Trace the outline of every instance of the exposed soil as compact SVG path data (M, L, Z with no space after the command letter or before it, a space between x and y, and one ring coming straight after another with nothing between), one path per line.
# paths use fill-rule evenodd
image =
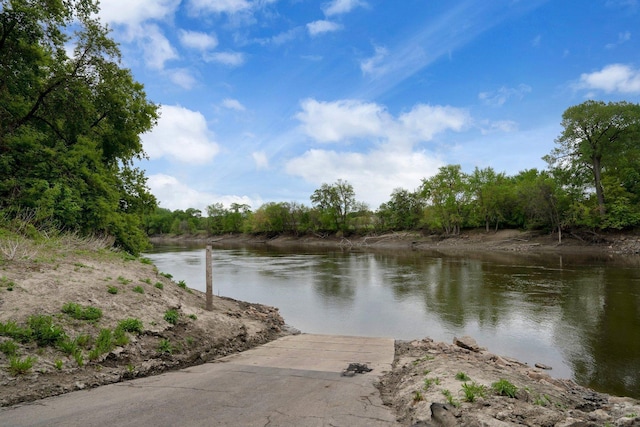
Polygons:
M39 346L33 341L18 344L17 354L20 359L35 358L34 366L22 375L9 372L10 356L0 351L0 406L30 401L79 389L89 388L202 363L267 342L284 334L284 322L276 308L213 296L213 311L205 311L205 294L181 286L160 274L154 266L106 250L87 247L87 241L66 242L59 248L37 245L23 240L14 259L0 258L0 320L4 325L11 320L23 328L31 315L52 316L54 322L72 339L86 333L93 339L81 349L83 366L79 366L75 357L66 354L54 346ZM128 333L130 342L90 360L90 352L101 329L107 328L114 330L119 322L129 318L141 320L143 327L142 333ZM62 306L69 302L101 309L103 316L97 321L77 320L62 312ZM176 325L164 319L167 310L175 310L178 314ZM0 336L0 346L11 339L5 336Z
M494 427L518 425L559 427L640 426L640 401L593 392L570 381L551 378L541 369L526 365L515 360L494 355L478 347L474 340L465 337L457 345L434 342L429 339L410 342L397 342L393 370L381 379L379 387L384 402L396 411L400 424L408 426L485 426ZM511 384L513 397L498 394L491 385L502 380L502 385ZM473 391L472 385L484 386L484 390L474 392L474 402L467 401L464 390Z

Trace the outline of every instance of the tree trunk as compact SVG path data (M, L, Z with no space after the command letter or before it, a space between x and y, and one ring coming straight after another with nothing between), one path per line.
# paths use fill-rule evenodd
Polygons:
M602 185L601 166L601 157L593 157L593 169L594 181L597 198L599 213L602 219L606 213L604 193Z

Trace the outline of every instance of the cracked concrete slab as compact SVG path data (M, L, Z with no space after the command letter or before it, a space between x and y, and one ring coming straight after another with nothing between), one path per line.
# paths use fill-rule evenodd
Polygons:
M124 426L300 426L398 426L391 410L383 405L379 393L374 384L385 371L390 370L394 355L394 339L301 334L285 337L259 347L209 363L151 377L75 392L22 405L0 409L0 424L4 426L101 426L106 424ZM340 375L348 363L364 363L374 369L370 372L349 377Z

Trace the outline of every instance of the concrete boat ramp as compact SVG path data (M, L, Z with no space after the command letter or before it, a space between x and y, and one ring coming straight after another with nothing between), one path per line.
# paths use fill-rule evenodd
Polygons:
M284 337L248 351L219 359L213 362L155 376L75 392L26 404L0 408L0 425L5 426L248 426L345 426L398 426L391 410L383 405L379 393L374 384L383 373L390 370L394 355L394 339L303 334ZM351 362L365 364L373 371L346 376L341 375Z

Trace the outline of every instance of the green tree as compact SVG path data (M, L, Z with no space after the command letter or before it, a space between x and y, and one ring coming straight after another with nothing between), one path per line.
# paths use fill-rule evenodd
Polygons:
M473 172L469 177L469 189L473 198L473 203L472 210L477 219L477 225L484 224L486 232L488 232L491 224L495 224L495 231L499 228L500 223L506 220L509 210L510 205L509 201L510 189L510 185L509 181L504 173L497 174L491 167L480 169L476 167Z
M377 213L379 219L383 221L383 228L394 230L410 230L418 228L423 215L425 203L422 197L416 192L411 192L405 189L399 188L395 188L392 193L389 201L381 205Z
M29 209L36 211L36 221L53 221L61 228L78 230L88 233L107 233L115 236L117 244L134 253L145 247L146 239L142 229L141 216L155 207L156 202L146 186L146 179L142 171L133 166L133 161L144 156L139 135L151 129L157 118L157 106L147 100L142 85L133 80L130 71L121 67L119 51L115 42L108 37L108 31L95 17L98 10L98 1L85 0L49 1L2 0L0 11L0 209L11 212ZM67 55L67 46L73 46L73 55Z
M468 181L468 176L461 171L460 165L449 165L440 168L438 173L434 176L428 179L423 180L421 191L421 195L427 202L427 220L430 226L434 228L440 228L447 234L459 234L461 229L465 223L468 213L470 195Z
M324 224L330 231L348 231L348 217L350 213L355 212L359 206L355 198L355 193L352 185L346 181L339 179L336 183L331 185L323 183L320 188L315 190L311 197L312 206L319 210L321 214L325 219Z
M595 193L600 220L604 220L607 209L607 195L605 189L605 176L616 169L622 159L637 158L640 147L637 143L638 128L640 124L640 105L623 102L607 103L589 100L581 104L568 108L562 116L563 133L556 139L557 146L545 159L552 169L557 169L556 175L563 178L564 183L582 187L586 190L593 189ZM637 170L640 165L636 163L633 167Z

